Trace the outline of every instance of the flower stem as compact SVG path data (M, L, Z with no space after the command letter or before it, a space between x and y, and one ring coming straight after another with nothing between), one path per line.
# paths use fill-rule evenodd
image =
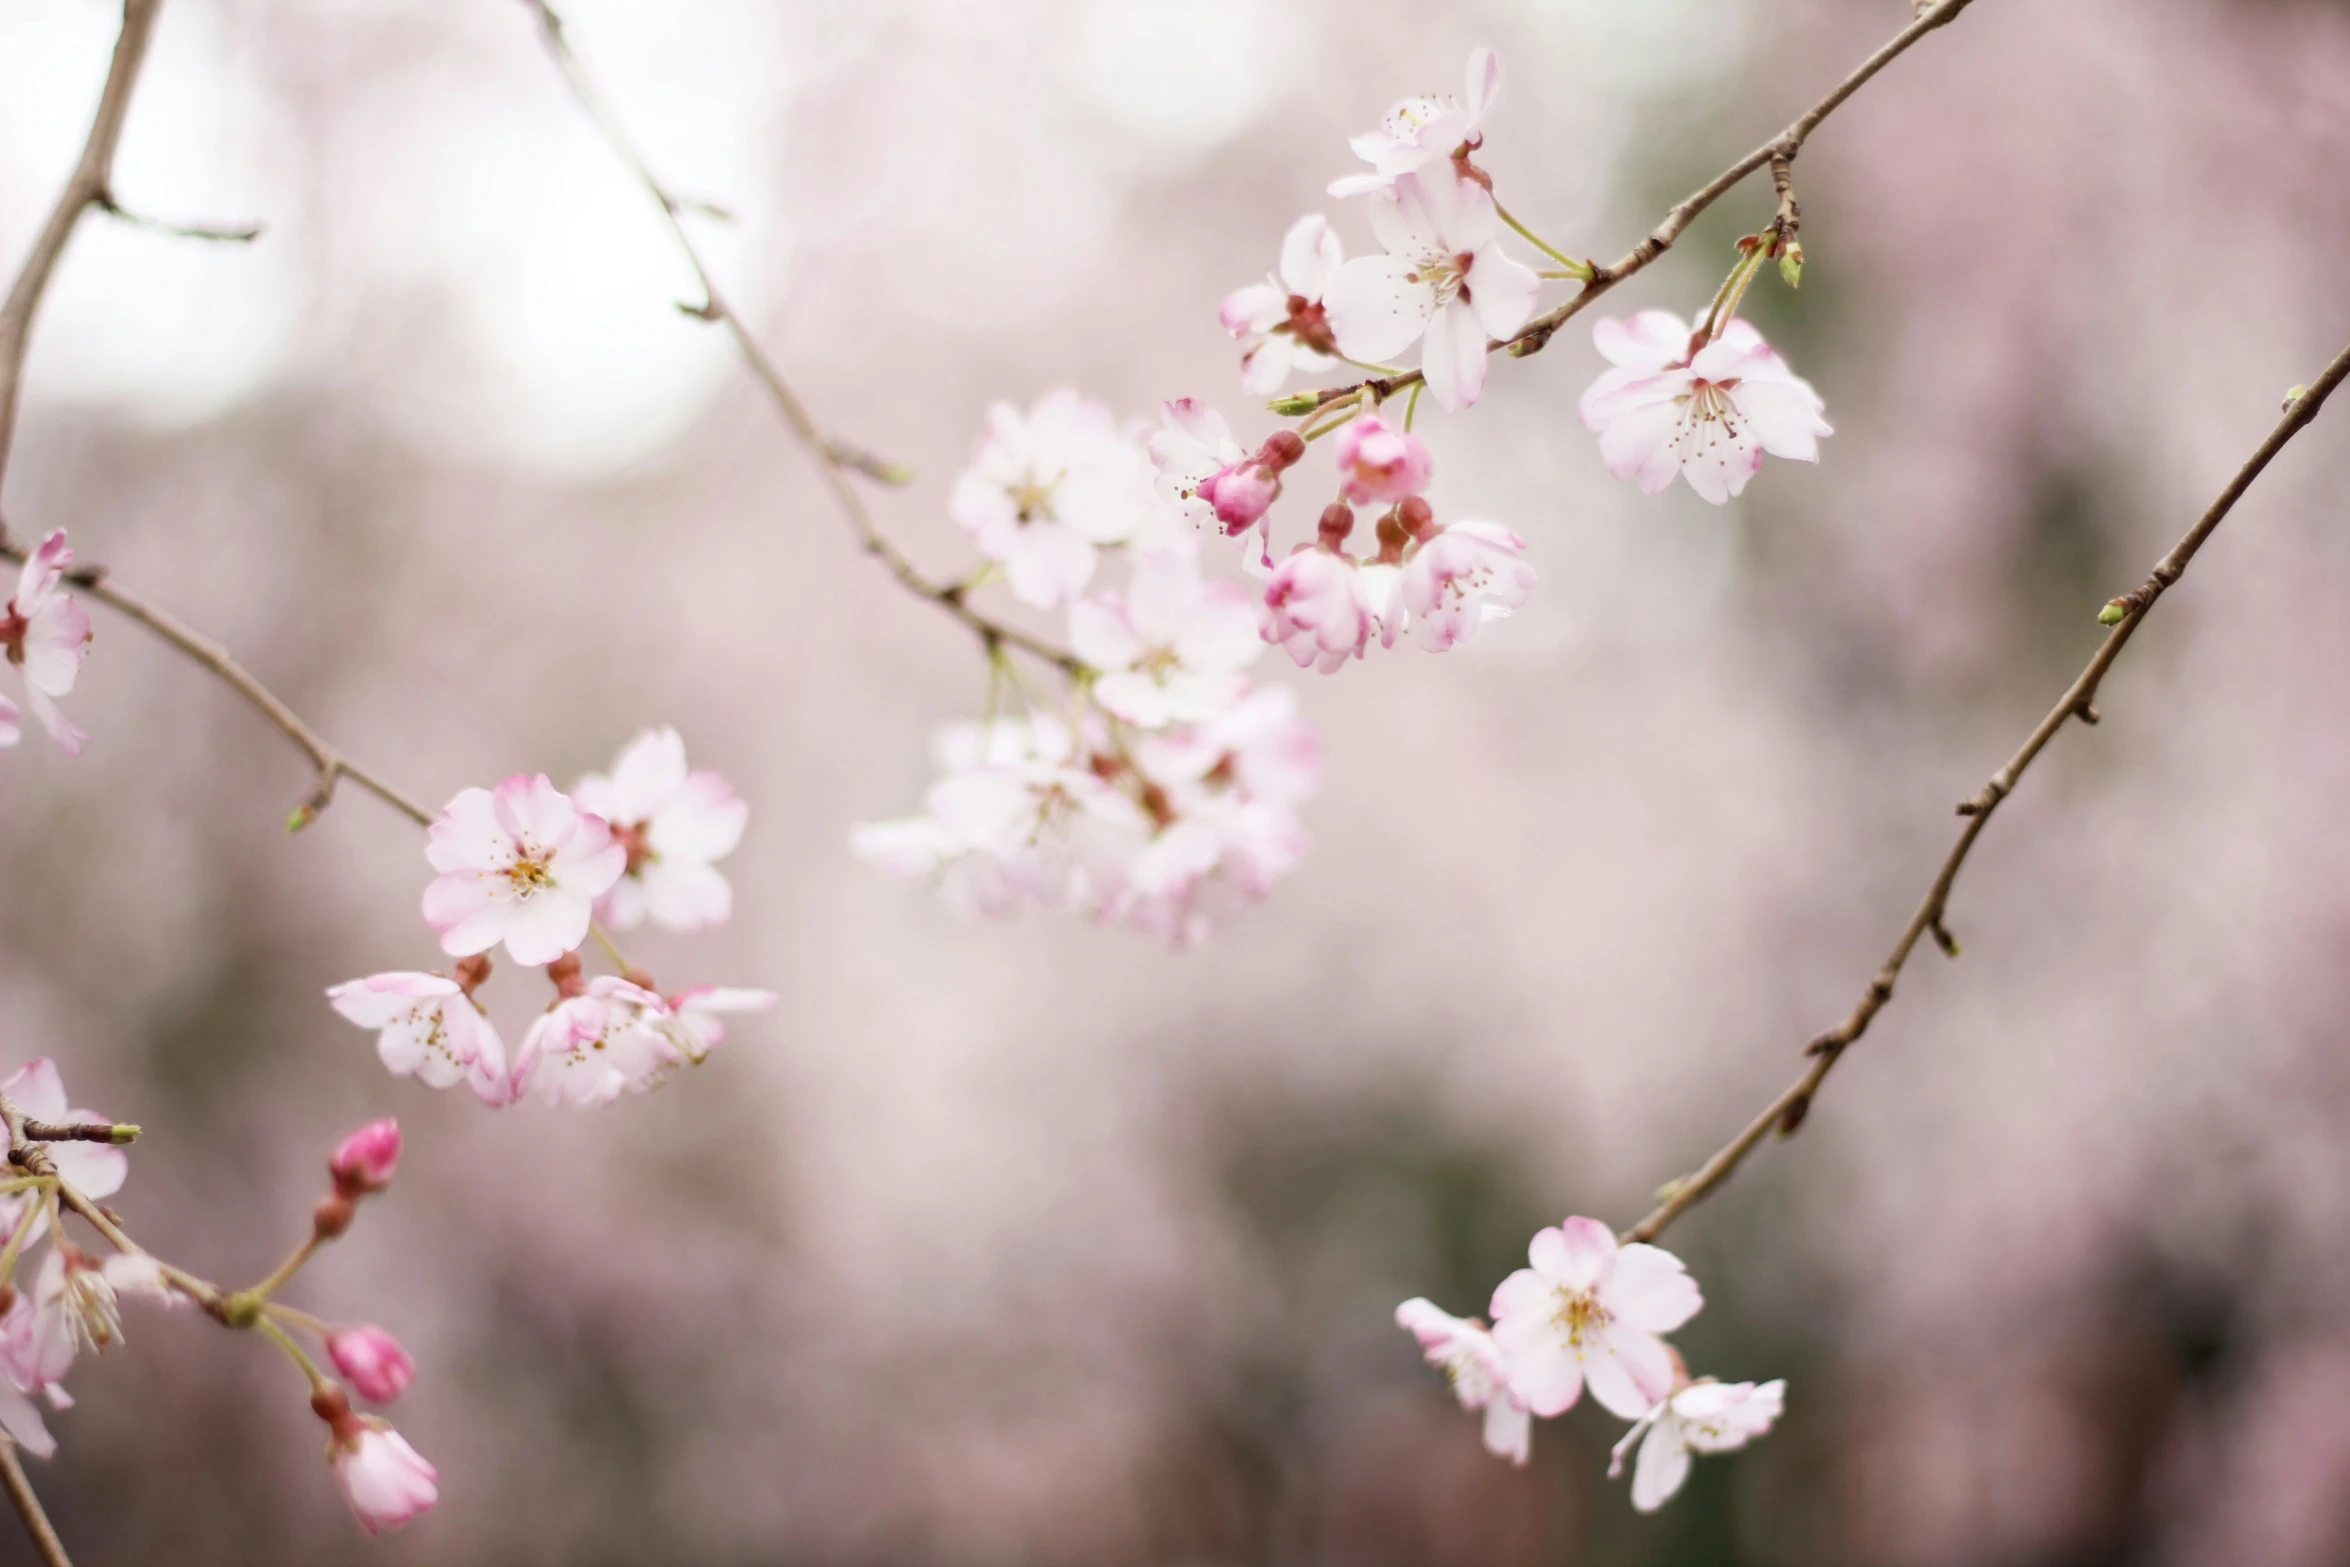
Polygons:
M254 1328L276 1343L290 1358L304 1375L311 1388L315 1390L323 1386L332 1386L332 1380L323 1374L309 1356L291 1336L264 1316L254 1323Z
M1324 406L1326 411L1343 408L1343 413L1317 426L1302 429L1298 432L1304 440L1310 443L1336 430L1363 412L1364 406L1362 394L1358 392L1350 397Z
M1412 429L1413 421L1424 382L1415 382L1409 391L1403 424L1403 430L1408 434Z
M1560 265L1564 270L1556 272L1545 271L1541 275L1547 278L1563 278L1589 282L1595 278L1595 269L1590 262L1576 259L1542 239L1496 201L1495 212L1505 224Z
M264 1279L240 1293L264 1300L293 1277L314 1253L321 1242L314 1231L308 1236Z
M1743 252L1718 291L1701 326L1695 336L1693 348L1711 342L1718 331L1734 318L1744 296L1767 257L1768 246L1759 244Z

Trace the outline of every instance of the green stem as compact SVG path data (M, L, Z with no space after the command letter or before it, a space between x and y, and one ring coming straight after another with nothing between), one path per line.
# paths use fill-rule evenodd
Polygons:
M1402 429L1407 433L1411 432L1416 409L1424 382L1415 382L1410 389Z
M253 1324L254 1328L277 1344L291 1359L301 1371L312 1389L333 1385L332 1379L326 1377L299 1344L281 1328L264 1316Z
M1541 276L1591 282L1597 274L1591 262L1576 259L1548 243L1517 219L1496 200L1495 212L1505 224L1560 265L1565 270L1558 272L1543 272Z
M267 1277L240 1293L263 1301L290 1280L315 1252L320 1243L318 1235L314 1232L299 1245Z

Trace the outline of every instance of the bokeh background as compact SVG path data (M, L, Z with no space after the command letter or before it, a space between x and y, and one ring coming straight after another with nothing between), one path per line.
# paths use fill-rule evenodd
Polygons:
M720 334L677 313L692 281L508 0L170 0L122 150L119 196L159 218L267 223L255 246L200 246L93 220L75 240L39 328L6 506L210 631L349 749L430 800L520 769L572 778L663 721L754 803L730 929L634 944L664 980L767 984L786 999L667 1091L596 1114L501 1113L385 1075L323 987L433 960L415 831L355 791L299 838L280 824L309 783L294 753L218 684L106 611L72 711L97 738L72 764L36 738L0 759L0 1053L60 1058L78 1101L147 1125L120 1208L161 1252L215 1278L256 1276L300 1229L337 1133L394 1112L410 1138L399 1185L295 1287L299 1302L391 1326L423 1362L399 1423L443 1473L441 1509L397 1539L361 1541L328 1484L298 1384L264 1346L151 1312L76 1387L40 1484L85 1562L533 1564L2315 1564L2350 1561L2349 674L2350 414L2327 413L2248 498L2106 687L2103 726L2066 735L1996 822L1952 908L1962 959L1926 952L1809 1123L1671 1233L1709 1295L1684 1344L1700 1371L1791 1381L1782 1429L1645 1519L1601 1475L1615 1426L1590 1408L1543 1427L1524 1472L1494 1462L1389 1314L1410 1293L1474 1312L1538 1225L1575 1210L1626 1223L1774 1091L1874 969L1978 786L2093 647L2097 605L2139 579L2349 333L2350 7L2333 0L1982 0L1834 118L1801 158L1806 286L1759 286L1750 312L1822 391L1838 431L1818 469L1775 463L1727 509L1611 483L1572 408L1600 364L1580 323L1431 435L1444 512L1500 517L1527 534L1544 582L1526 613L1440 660L1407 649L1299 686L1328 755L1306 868L1242 925L1186 955L1058 919L970 926L850 860L848 827L918 800L932 725L974 711L985 682L969 639L866 560ZM1072 384L1135 416L1183 392L1242 407L1215 308L1308 209L1370 236L1320 191L1392 96L1453 89L1471 46L1496 45L1508 76L1485 156L1509 205L1567 246L1612 256L1901 25L1906 0L1008 0L574 0L572 31L658 169L737 218L701 227L745 313L830 423L920 471L878 508L899 543L940 572L969 560L942 502L990 401ZM78 149L117 21L105 0L0 0L0 248L18 254ZM1770 203L1758 180L1610 305L1693 309ZM493 988L512 1038L530 987L510 972Z

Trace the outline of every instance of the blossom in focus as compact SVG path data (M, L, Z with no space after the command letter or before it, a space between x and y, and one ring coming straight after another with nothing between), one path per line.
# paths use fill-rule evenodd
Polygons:
M1463 1409L1484 1411L1483 1441L1488 1451L1523 1467L1530 1454L1531 1414L1509 1391L1507 1367L1491 1335L1479 1320L1455 1318L1420 1297L1402 1303L1396 1310L1397 1323L1414 1334L1429 1364L1444 1370Z
M347 1196L361 1196L387 1188L396 1172L402 1149L402 1137L396 1120L388 1117L367 1123L348 1134L330 1157L329 1171L338 1189Z
M1575 1404L1586 1382L1600 1404L1623 1419L1637 1419L1673 1389L1673 1355L1658 1336L1682 1326L1703 1304L1698 1288L1676 1256L1640 1242L1620 1247L1608 1228L1595 1219L1576 1217L1537 1233L1530 1247L1530 1267L1511 1274L1492 1296L1493 1335L1510 1368L1510 1390L1537 1415L1553 1417Z
M715 771L689 771L682 739L673 728L639 734L621 754L611 774L587 774L576 783L570 795L577 809L602 819L625 852L625 869L598 907L601 915L613 929L631 930L649 916L657 924L685 932L724 922L732 913L731 887L714 865L734 850L744 830L748 806Z
M513 1096L517 1099L534 1087L548 1104L582 1108L608 1104L625 1093L642 1093L657 1085L674 1061L656 1025L669 1015L668 1003L661 996L613 975L590 979L580 994L560 1000L533 1022L515 1056Z
M1176 549L1150 552L1138 559L1128 592L1078 600L1070 614L1071 647L1079 659L1099 672L1093 695L1105 712L1147 729L1204 719L1232 704L1243 686L1243 672L1263 652L1252 596L1236 582L1203 580L1195 551Z
M88 736L67 719L55 702L73 690L92 630L86 613L60 586L73 557L62 530L51 533L24 561L15 594L0 613L0 654L20 669L28 705L36 718L68 756L78 756ZM15 704L0 698L0 746L16 744L20 738Z
M1465 97L1457 101L1447 96L1417 96L1400 99L1389 109L1378 129L1350 137L1350 147L1371 167L1370 171L1340 178L1329 185L1329 195L1342 197L1390 189L1398 178L1450 161L1463 161L1482 144L1482 123L1497 97L1502 82L1497 57L1491 48L1478 48L1468 58Z
M1506 618L1523 603L1536 580L1534 569L1520 558L1526 542L1512 531L1490 522L1464 521L1439 528L1412 550L1402 567L1400 595L1414 638L1430 651L1441 651L1469 638L1486 621Z
M388 1332L371 1324L334 1330L326 1336L326 1348L335 1366L360 1394L372 1402L383 1404L396 1400L412 1382L415 1370L413 1359Z
M1361 415L1340 428L1335 438L1335 458L1341 478L1344 498L1354 504L1390 505L1425 492L1432 474L1432 458L1425 444L1413 433L1390 426L1375 413Z
M586 937L596 903L623 876L630 855L599 817L583 813L542 774L510 776L493 791L475 788L460 792L430 829L426 857L441 874L423 893L423 916L441 936L444 951L458 958L484 952L502 942L516 963L541 967L577 948Z
M1300 668L1312 667L1325 674L1334 672L1350 659L1361 658L1374 634L1391 646L1397 622L1394 569L1363 565L1341 551L1305 544L1280 563L1266 587L1260 612L1260 633L1264 641L1280 646Z
M1313 375L1334 366L1337 348L1325 315L1323 298L1344 257L1341 242L1324 217L1316 213L1299 219L1284 236L1278 274L1264 283L1245 286L1225 298L1219 316L1228 333L1245 341L1243 387L1249 394L1262 397L1278 391L1293 370Z
M950 497L950 513L986 557L1002 565L1013 593L1027 604L1049 609L1083 590L1095 570L1098 547L1130 541L1147 528L1152 510L1148 469L1139 447L1106 409L1066 389L1051 392L1025 413L1007 402L995 405L972 466L958 477Z
M1282 491L1282 474L1305 456L1305 443L1294 431L1277 431L1253 454L1245 452L1233 438L1223 417L1189 397L1162 404L1162 429L1150 436L1149 446L1158 494L1180 518L1202 528L1212 525L1230 537L1258 528L1261 542L1253 560L1244 559L1244 565L1269 570L1269 510Z
M1449 166L1402 176L1370 199L1369 219L1387 254L1357 258L1342 265L1330 287L1326 308L1338 345L1347 358L1376 363L1390 359L1424 337L1420 367L1429 391L1448 413L1475 403L1485 379L1488 340L1509 338L1531 317L1541 282L1534 272L1501 251L1493 199L1479 184L1458 177Z
M1768 1431L1783 1410L1785 1382L1727 1384L1703 1380L1681 1386L1639 1419L1612 1451L1609 1477L1619 1476L1625 1456L1636 1440L1640 1442L1630 1495L1635 1508L1643 1512L1655 1511L1682 1486L1690 1469L1692 1453L1716 1454L1735 1450Z
M333 1421L328 1456L336 1480L361 1527L370 1534L401 1525L437 1504L437 1470L384 1421L352 1414L345 1407Z
M377 1049L383 1064L396 1075L414 1075L432 1088L446 1088L465 1081L484 1102L494 1107L506 1104L510 1085L505 1048L495 1028L474 1000L467 982L430 973L386 972L333 986L326 992L335 1011L358 1026L378 1030Z
M1718 505L1739 494L1760 468L1765 454L1811 462L1818 461L1818 438L1833 432L1822 416L1825 404L1807 382L1795 376L1749 323L1735 318L1701 346L1681 318L1659 310L1642 312L1628 322L1604 317L1594 326L1594 343L1613 366L1582 395L1578 408L1585 426L1598 434L1602 456L1614 478L1633 480L1647 494L1661 493L1679 473L1700 496Z

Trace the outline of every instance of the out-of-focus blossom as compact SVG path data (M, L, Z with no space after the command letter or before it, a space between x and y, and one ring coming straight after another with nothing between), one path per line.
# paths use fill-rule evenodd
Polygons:
M1536 580L1535 570L1520 557L1526 542L1512 531L1490 522L1462 521L1438 529L1408 554L1401 572L1400 595L1414 638L1431 651L1441 651L1469 638L1484 622L1506 618L1523 603Z
M1612 1450L1609 1475L1616 1478L1636 1439L1640 1442L1631 1489L1632 1504L1641 1512L1655 1511L1682 1486L1690 1469L1692 1453L1714 1454L1732 1451L1767 1432L1783 1410L1785 1382L1727 1384L1703 1380L1681 1386L1643 1415Z
M327 993L334 1010L358 1026L378 1030L378 1057L395 1075L413 1075L433 1088L447 1088L463 1080L492 1107L506 1104L511 1085L503 1041L463 980L430 973L387 972L332 986Z
M72 692L92 632L86 612L61 588L62 577L74 558L62 530L51 533L24 561L15 594L0 613L0 654L20 669L28 707L65 753L78 756L88 736L65 717L56 700ZM0 699L0 746L17 744L20 736L15 705Z
M1432 474L1432 456L1418 436L1387 424L1376 414L1363 414L1341 427L1335 438L1335 456L1345 499L1356 504L1391 505L1425 492Z
M1071 647L1078 657L1098 672L1093 695L1104 711L1146 729L1205 719L1231 705L1243 687L1243 672L1263 652L1252 595L1236 582L1203 580L1196 553L1188 548L1154 551L1138 559L1128 592L1078 600L1070 612Z
M690 988L668 999L668 1014L651 1020L653 1027L674 1053L679 1064L698 1065L727 1035L724 1016L767 1011L780 1000L775 992L762 989L705 985Z
M1502 79L1497 57L1491 48L1478 48L1468 58L1465 96L1457 101L1446 95L1404 97L1391 106L1378 129L1350 137L1350 147L1372 168L1367 172L1342 177L1328 186L1330 195L1342 197L1390 189L1397 179L1456 159L1462 165L1482 144L1482 122L1498 96Z
M581 994L560 1000L534 1021L515 1057L513 1096L517 1099L534 1087L548 1104L583 1108L607 1104L626 1093L641 1093L656 1085L675 1062L657 1025L670 1014L664 998L624 979L606 975L590 980Z
M493 791L475 788L459 792L429 831L427 859L442 874L425 889L423 916L441 935L443 951L462 958L504 943L513 960L530 967L548 964L577 948L586 937L596 904L624 874L630 856L601 818L582 812L542 774L510 776Z
M1429 1363L1445 1371L1463 1409L1484 1411L1483 1440L1488 1451L1523 1467L1530 1454L1531 1414L1509 1391L1507 1366L1493 1338L1480 1321L1450 1316L1422 1297L1403 1302L1396 1310L1397 1323L1413 1333Z
M371 1535L385 1528L396 1528L437 1503L437 1470L384 1421L353 1414L346 1407L330 1420L332 1427L328 1456L336 1480L361 1527Z
M394 1402L411 1384L415 1370L414 1360L388 1332L372 1324L334 1330L326 1336L326 1348L335 1366L363 1397L378 1404Z
M1494 202L1484 189L1444 166L1404 175L1371 199L1369 219L1387 254L1346 261L1331 284L1325 307L1339 347L1350 360L1385 362L1425 336L1420 366L1429 391L1446 411L1457 411L1476 402L1485 378L1488 339L1507 339L1531 316L1540 285L1538 275L1500 250Z
M1647 494L1661 493L1679 473L1702 498L1719 505L1740 493L1768 454L1816 463L1819 438L1833 432L1822 416L1825 405L1807 382L1795 376L1748 322L1733 319L1704 345L1694 345L1691 327L1667 311L1643 311L1628 322L1604 317L1594 326L1594 343L1613 366L1581 396L1580 417L1599 436L1601 453L1613 477L1632 480Z
M1293 370L1314 375L1335 365L1337 350L1326 316L1322 300L1344 257L1341 242L1324 217L1316 213L1299 219L1284 237L1278 274L1264 283L1245 286L1225 298L1219 317L1230 334L1245 341L1243 387L1250 395L1267 396L1279 390Z
M396 1172L402 1148L402 1138L396 1119L386 1117L363 1125L347 1135L330 1158L329 1169L338 1189L348 1197L362 1196L386 1188Z
M683 742L675 729L642 732L622 752L611 775L586 774L570 793L577 808L602 819L626 854L624 873L604 896L599 913L614 929L632 929L648 918L673 930L690 931L726 921L732 913L731 886L714 866L739 844L749 809L720 775L709 770L689 771Z
M1576 1217L1537 1233L1529 1249L1532 1266L1509 1275L1493 1296L1494 1337L1508 1363L1511 1391L1537 1415L1554 1416L1574 1405L1587 1381L1595 1399L1622 1419L1637 1419L1673 1389L1672 1353L1658 1336L1681 1326L1701 1308L1700 1292L1676 1256L1639 1242L1620 1248L1608 1228L1595 1219Z
M0 1083L0 1091L30 1120L60 1124L106 1124L110 1118L93 1111L69 1106L67 1093L55 1063L42 1057L23 1066ZM127 1177L128 1161L126 1150L102 1143L68 1140L45 1145L57 1174L87 1197L102 1200L120 1191ZM30 1198L26 1195L0 1199L0 1215L14 1216ZM28 1242L41 1232L37 1225Z
M1014 595L1042 609L1059 605L1083 589L1095 571L1098 547L1132 540L1148 526L1151 507L1148 468L1135 441L1102 406L1065 389L1051 392L1025 413L1009 403L996 404L972 466L959 476L950 498L950 512L988 558L1001 564Z

